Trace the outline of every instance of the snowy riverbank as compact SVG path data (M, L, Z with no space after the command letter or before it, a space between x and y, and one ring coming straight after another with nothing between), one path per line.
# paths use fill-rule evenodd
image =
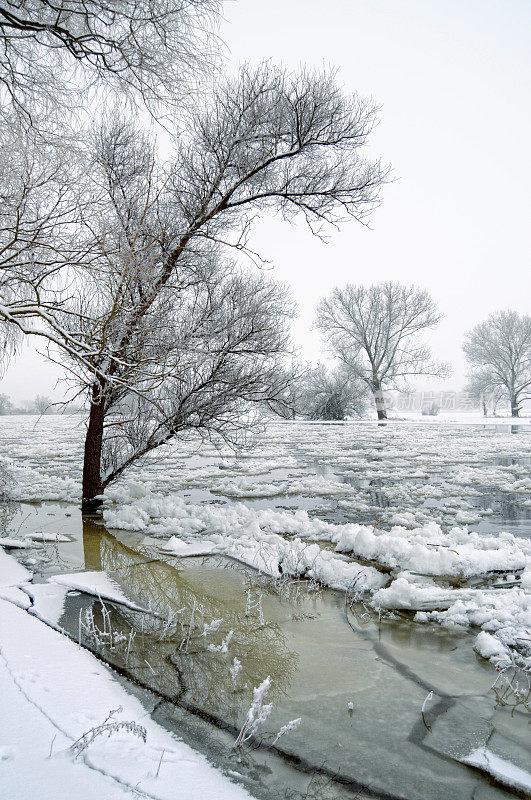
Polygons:
M2 732L0 736L0 779L2 797L6 800L56 800L61 797L74 797L78 800L92 800L97 797L113 800L135 797L169 800L208 797L224 800L244 800L249 794L209 765L205 758L152 721L147 710L117 682L108 669L91 654L32 615L27 591L31 589L31 574L0 548L0 599L0 620L0 695L2 699ZM94 740L76 756L71 746L84 735L102 724L111 711L117 710L110 721L117 724L95 736ZM136 732L120 722L135 722Z

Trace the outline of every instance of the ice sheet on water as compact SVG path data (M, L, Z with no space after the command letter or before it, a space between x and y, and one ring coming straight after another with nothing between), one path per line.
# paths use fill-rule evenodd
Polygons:
M54 583L33 584L27 589L32 601L31 612L44 621L54 626L58 625L64 610L66 597L70 589L67 585L63 585L53 582Z
M122 591L116 582L108 575L104 572L94 571L88 571L86 572L63 574L57 574L50 577L48 581L58 584L67 589L81 591L99 598L124 605L133 610L142 611L142 609L130 600Z
M31 540L38 542L66 542L71 541L71 537L67 536L63 534L43 531L26 534L25 538Z
M276 574L287 559L291 569L339 587L363 573L382 605L420 609L416 619L442 624L479 626L506 647L518 640L523 651L530 636L527 601L531 587L529 541L505 532L500 519L505 503L509 503L515 524L510 530L518 534L518 521L529 515L531 438L523 426L519 435L472 426L456 427L422 423L371 425L270 424L253 440L251 448L237 452L189 437L157 449L106 492L105 521L109 527L140 531L166 540L175 535L187 552L215 539L217 550ZM4 441L17 474L19 497L78 499L83 429L79 419L45 417L34 429L34 419L2 418ZM311 515L297 506L306 492L327 496L327 507L312 507ZM199 489L196 502L186 502L182 491ZM211 493L216 487L226 493L213 503ZM329 541L336 545L336 554L326 555ZM279 508L287 497L294 510ZM310 549L318 543L325 544L321 553ZM488 519L488 535L480 531ZM363 572L369 563L376 572Z
M512 736L507 737L493 725L492 703L488 697L477 696L460 698L440 705L435 704L432 711L428 709L425 715L425 721L429 729L424 738L424 745L429 749L461 763L473 766L489 774L502 784L525 792L531 789L531 774L527 771L528 761L528 751L524 744L518 742L519 737L513 727Z
M531 773L524 769L501 757L485 746L474 750L460 760L464 763L482 770L493 776L497 780L509 787L517 789L524 792L531 793Z

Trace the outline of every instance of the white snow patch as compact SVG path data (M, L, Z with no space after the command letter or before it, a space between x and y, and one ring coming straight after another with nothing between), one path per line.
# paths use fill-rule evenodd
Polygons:
M488 773L501 782L510 787L527 792L531 792L531 774L525 770L500 757L484 746L475 750L460 760L464 763L481 769Z
M16 586L21 583L28 581L32 579L32 574L12 556L7 554L3 549L0 549L0 587Z
M477 636L474 643L473 648L479 655L488 660L492 659L501 660L505 660L507 656L507 652L501 643L497 638L485 631L481 631Z
M212 767L205 758L153 722L145 708L112 678L108 670L90 654L34 617L4 601L0 601L0 693L2 697L2 795L19 800L55 800L59 797L75 797L79 800L92 800L95 796L109 800L125 800L135 790L157 800L174 800L177 792L182 798L209 797L219 800L249 800L248 793ZM100 724L111 710L119 707L123 709L115 719L133 720L147 728L147 743L127 733L97 738L75 762L69 754L68 747L91 728ZM158 777L157 772L164 751Z
M0 546L9 549L24 549L30 547L30 542L22 539L7 537L0 537Z
M68 589L72 589L80 591L111 602L116 602L136 611L143 611L143 609L128 599L114 580L104 572L88 571L88 572L52 575L49 579L50 582L57 583Z
M182 556L194 556L212 553L215 547L214 542L207 540L202 540L186 542L173 535L164 546L161 546L161 550L169 552L173 555Z

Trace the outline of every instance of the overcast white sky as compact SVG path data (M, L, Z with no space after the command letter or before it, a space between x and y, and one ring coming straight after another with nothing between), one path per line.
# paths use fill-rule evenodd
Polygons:
M294 68L302 64L335 66L343 89L371 97L381 106L380 123L371 138L371 152L392 165L395 182L383 188L383 203L373 216L370 230L350 220L323 245L300 224L295 228L273 220L262 221L255 231L253 245L276 266L274 275L290 285L300 311L293 335L305 358L317 360L320 348L319 335L311 329L316 302L336 285L377 282L390 279L427 287L446 316L430 339L435 355L451 362L455 371L448 388L460 388L466 370L460 348L464 332L494 311L509 307L530 314L529 230L531 186L531 0L247 0L227 1L220 37L226 42L228 59L233 64L267 58ZM61 389L53 389L58 372L25 348L4 377L0 389L17 401L38 393L61 396Z

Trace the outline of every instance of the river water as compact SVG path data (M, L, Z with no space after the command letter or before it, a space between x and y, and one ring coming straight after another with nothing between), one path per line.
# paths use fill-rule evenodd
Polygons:
M223 556L180 558L163 552L160 540L141 531L107 530L99 518L82 517L70 494L78 484L79 432L55 420L37 435L26 420L6 422L3 440L18 470L20 502L9 524L9 535L42 537L17 554L43 586L55 573L106 572L130 601L147 611L143 613L73 590L54 622L116 669L117 677L139 696L155 719L204 753L222 769L241 780L256 797L319 800L365 797L417 800L485 800L522 795L486 773L461 763L472 750L485 746L524 770L528 764L529 717L519 708L499 705L491 688L496 676L493 667L472 651L473 631L416 623L408 613L379 616L360 604L347 605L344 595L306 581L270 578ZM357 522L389 528L406 514L411 527L434 519L446 530L468 518L479 533L506 531L527 539L531 534L531 508L524 492L531 459L530 432L464 427L288 426L276 425L264 434L259 448L235 458L211 448L163 448L127 476L155 493L177 493L189 503L229 505L237 501L256 509L302 509L330 523ZM257 686L269 675L272 685L265 701L273 704L273 712L247 748L233 747ZM331 485L343 484L346 491L320 495L290 489L310 475ZM87 619L100 629L120 634L112 647L87 634ZM272 743L283 724L301 717L301 726ZM38 502L39 497L64 497L70 502ZM234 682L230 670L235 658L242 664ZM212 620L220 620L218 630L201 635ZM218 649L232 630L228 653ZM65 541L44 541L58 535Z
M471 634L416 624L406 616L379 619L361 605L346 606L343 594L316 587L304 581L275 581L231 560L218 557L180 558L161 555L144 536L121 532L109 533L97 518L84 518L68 504L23 505L12 522L13 531L23 522L25 530L68 535L68 542L38 542L19 556L35 571L35 581L44 581L57 572L105 571L132 602L151 612L145 615L118 604L103 602L112 629L127 636L135 632L130 647L97 645L82 632L82 642L119 671L122 680L141 698L156 720L205 753L218 767L241 779L257 798L407 798L411 800L504 798L513 794L486 775L459 762L471 751L486 744L525 769L529 729L526 715L498 706L490 689L493 681L493 667L475 655L470 645ZM252 699L252 690L270 675L272 685L266 700L274 705L273 712L250 746L238 751L232 746ZM79 621L89 608L97 625L103 629L102 601L84 593L70 592L58 622L74 639L79 637ZM300 716L300 727L270 746L281 726ZM208 651L208 643L219 645L232 629L233 634L228 653ZM214 619L222 619L218 631L203 637L200 631ZM236 657L243 665L234 685L229 669ZM423 702L433 692L422 716Z

